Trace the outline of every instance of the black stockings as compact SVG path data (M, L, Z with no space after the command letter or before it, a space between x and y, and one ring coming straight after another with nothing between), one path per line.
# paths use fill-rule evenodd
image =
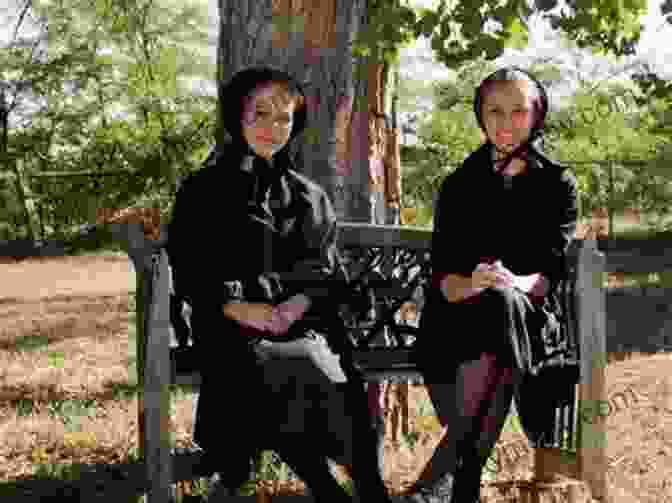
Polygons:
M481 472L499 437L509 412L514 391L514 372L509 365L503 366L494 355L483 353L480 359L466 362L460 366L452 383L442 383L428 382L427 387L433 404L441 423L447 430L418 481L418 485L430 484L446 473L452 473L455 477L454 493L452 503L471 503L479 500Z

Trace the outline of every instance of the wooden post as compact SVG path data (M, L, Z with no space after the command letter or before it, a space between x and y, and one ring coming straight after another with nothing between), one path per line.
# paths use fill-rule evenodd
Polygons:
M151 258L148 305L147 336L147 352L153 356L146 359L144 392L146 429L145 434L145 463L149 484L149 494L147 503L165 503L175 501L175 495L172 488L173 470L171 454L170 407L171 396L170 391L171 372L170 363L170 336L168 256L162 249L160 255Z
M136 310L136 372L137 374L136 385L140 391L144 389L144 376L146 348L146 317L145 302L148 290L146 286L147 276L141 263L135 265L136 277ZM145 436L144 398L142 391L138 395L138 454L140 459L145 460L145 453L144 448Z
M168 260L166 253L162 250L157 264L153 264L152 253L164 243L165 239L154 242L145 239L142 223L126 223L109 224L113 235L120 242L131 259L136 272L136 331L138 385L140 390L138 404L138 446L140 458L145 466L149 489L148 503L168 503L175 500L172 488L173 471L170 453L170 359L169 355L170 337ZM152 354L151 358L146 358L146 354Z
M113 223L108 226L116 241L120 243L130 258L136 274L136 354L137 386L141 391L138 398L138 453L140 460L144 459L145 432L144 399L142 391L144 387L144 374L145 364L147 327L146 296L150 290L147 273L150 250L145 240L142 224L138 223Z
M147 297L151 292L152 285L151 280L151 265L150 261L152 245L145 240L143 228L141 223L130 223L126 222L109 224L112 235L122 246L130 258L135 270L135 306L137 386L140 391L138 395L138 457L145 462L146 429L145 424L145 399L144 395L145 383L145 356L147 352L148 321Z
M581 479L588 483L594 498L605 502L609 501L606 484L606 431L605 422L606 414L602 414L601 409L607 401L605 386L605 373L607 361L606 352L606 293L603 285L606 262L606 256L598 250L595 239L584 239L577 267L577 312L579 323L579 334L581 362L578 419L578 459Z

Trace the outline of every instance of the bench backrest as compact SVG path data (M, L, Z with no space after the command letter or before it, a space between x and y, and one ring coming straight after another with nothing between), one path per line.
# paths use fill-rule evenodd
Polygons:
M356 337L361 348L369 348L376 336L384 329L394 340L393 345L406 345L406 335L415 336L418 331L403 321L399 324L391 315L389 306L396 306L391 310L395 312L409 300L417 305L417 312L421 317L422 305L418 305L418 291L425 292L431 276L430 256L431 240L431 230L421 228L353 223L339 223L338 244L352 277L358 277L363 274L373 278L370 282L378 305L386 305L388 316L371 325L350 326L350 330ZM580 339L578 323L579 318L576 293L578 265L584 240L573 240L567 255L568 276L560 285L562 306L565 317L563 325L576 358L580 358ZM127 234L125 239L129 244L129 254L138 268L141 263L146 271L150 271L149 257L164 253L168 238L167 225L162 226L160 239L156 241L146 241L138 224L125 224L117 227L117 233ZM168 278L173 278L165 260ZM173 292L172 279L169 279L169 291Z

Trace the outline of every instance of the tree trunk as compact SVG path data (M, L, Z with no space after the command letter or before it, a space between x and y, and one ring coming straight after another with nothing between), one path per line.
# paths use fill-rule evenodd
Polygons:
M33 203L28 182L24 179L24 175L22 167L22 160L18 159L10 159L9 150L9 136L8 138L10 108L6 98L6 94L3 89L0 93L0 128L2 132L2 139L0 145L0 163L2 167L1 171L8 172L12 171L14 175L15 190L18 199L23 211L24 220L28 236L31 241L35 241L38 231L35 223Z
M401 176L400 147L400 131L398 127L399 71L398 66L394 68L394 82L391 99L391 120L390 128L387 132L387 148L385 160L385 171L386 195L385 199L388 213L388 223L392 223L396 225L400 225L401 195L402 197Z
M398 226L400 213L402 189L401 184L400 142L400 130L393 127L387 131L387 142L386 155L384 164L385 172L385 202L388 219L393 219Z
M370 158L369 177L370 191L373 196L372 221L377 224L384 224L386 211L385 204L385 177L384 162L386 155L386 130L384 100L384 91L387 78L387 65L376 62L370 64L368 68L368 85L367 92L369 99L369 126L370 146L369 154Z
M222 88L236 72L249 66L270 65L287 71L303 83L308 99L308 116L309 126L298 141L300 148L297 158L297 168L325 188L334 204L339 220L366 222L370 220L368 142L366 136L368 108L356 104L366 102L366 83L356 80L356 64L363 64L352 57L350 45L355 34L363 27L366 19L366 0L275 0L271 1L219 0L220 25L218 50L217 73L219 93L218 110L225 106L227 97L222 95ZM217 142L224 140L225 134L218 119Z
M374 223L383 224L398 224L401 195L401 181L399 139L399 132L396 128L395 103L392 103L392 117L386 113L388 97L387 92L392 68L386 63L370 64L368 88L370 108L370 134L372 143L370 153L370 190L375 196Z
M28 180L23 168L23 159L16 159L11 162L15 176L15 189L24 213L24 222L27 233L27 237L31 242L35 242L39 235L39 229L38 220L36 217L34 201Z

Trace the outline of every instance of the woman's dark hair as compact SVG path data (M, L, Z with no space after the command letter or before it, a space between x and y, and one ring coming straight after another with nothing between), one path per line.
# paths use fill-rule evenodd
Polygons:
M293 124L290 139L299 134L306 126L307 115L305 94L299 82L288 73L273 67L253 67L238 71L223 88L221 93L224 103L222 107L222 124L235 141L242 141L242 130L241 121L246 102L257 89L264 85L271 84L280 84L284 86L289 95L293 99L296 105L293 115Z
M489 93L496 83L507 81L525 81L533 85L535 92L531 99L531 105L533 109L533 122L528 141L521 145L508 155L501 169L508 165L511 159L528 153L540 155L539 149L543 149L543 131L545 118L549 107L548 96L544 86L530 73L516 66L499 69L484 79L476 90L473 107L479 124L483 132L487 136L482 116L482 107L483 97Z

